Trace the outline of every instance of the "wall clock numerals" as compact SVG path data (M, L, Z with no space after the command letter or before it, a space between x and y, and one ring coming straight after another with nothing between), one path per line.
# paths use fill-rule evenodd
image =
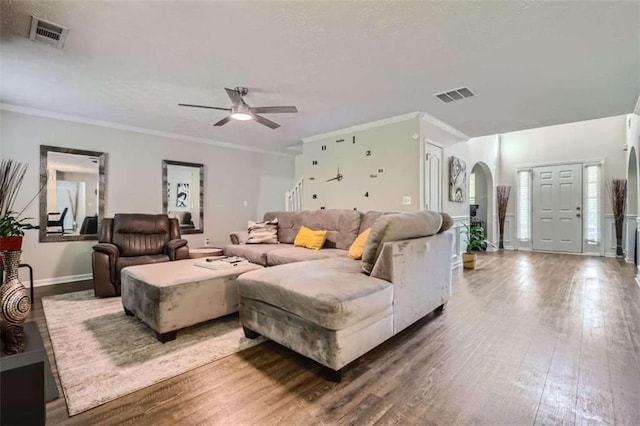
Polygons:
M310 177L309 180L313 181L314 179L315 181L315 177Z
M345 141L345 139L344 138L336 140L336 143L341 143Z
M317 160L313 160L312 163L312 165L318 165L318 161Z
M313 194L312 197L312 199L317 199L317 194Z
M369 197L369 192L367 192L363 195L366 197Z
M376 178L379 176L375 174L370 174L370 178Z
M352 138L352 143L355 144L356 142L356 138L354 135Z
M365 156L371 156L372 154L373 153L369 150L368 150L366 151L365 152Z
M322 145L321 148L322 151L326 151L327 150L327 146L326 145Z

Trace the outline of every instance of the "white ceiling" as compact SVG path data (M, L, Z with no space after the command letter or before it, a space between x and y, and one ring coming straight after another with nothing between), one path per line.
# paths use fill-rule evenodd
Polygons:
M18 1L1 3L1 102L263 149L278 150L305 137L413 111L424 111L471 136L477 136L632 112L640 91L640 2L380 2L293 2L28 2ZM267 117L283 125L276 131L252 122L232 122L223 127L211 127L225 112L177 107L178 102L223 106L230 105L223 87L247 86L251 91L246 100L252 106L297 104L300 114L272 114ZM64 49L58 50L26 39L32 14L71 28ZM433 94L468 85L478 97L443 105Z

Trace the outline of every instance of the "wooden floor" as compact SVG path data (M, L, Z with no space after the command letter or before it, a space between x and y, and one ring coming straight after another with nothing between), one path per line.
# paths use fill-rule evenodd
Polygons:
M323 380L318 365L270 341L70 418L63 397L47 405L47 424L305 424L466 424L501 425L560 424L640 424L640 287L635 283L633 266L611 259L517 252L482 254L477 271L455 270L453 296L442 316L430 315L348 366L340 385ZM54 360L39 300L33 314L45 339L52 365ZM58 286L67 290L77 285Z

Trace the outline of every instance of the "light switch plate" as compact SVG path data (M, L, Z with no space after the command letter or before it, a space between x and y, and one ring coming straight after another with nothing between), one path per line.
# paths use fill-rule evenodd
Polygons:
M411 205L411 196L403 196L402 201L403 205Z

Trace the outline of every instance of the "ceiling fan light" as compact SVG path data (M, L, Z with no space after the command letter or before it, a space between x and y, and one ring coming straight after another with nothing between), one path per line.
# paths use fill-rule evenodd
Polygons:
M235 112L231 114L231 118L236 119L234 120L245 121L253 119L251 118L253 117L249 114L244 112Z

